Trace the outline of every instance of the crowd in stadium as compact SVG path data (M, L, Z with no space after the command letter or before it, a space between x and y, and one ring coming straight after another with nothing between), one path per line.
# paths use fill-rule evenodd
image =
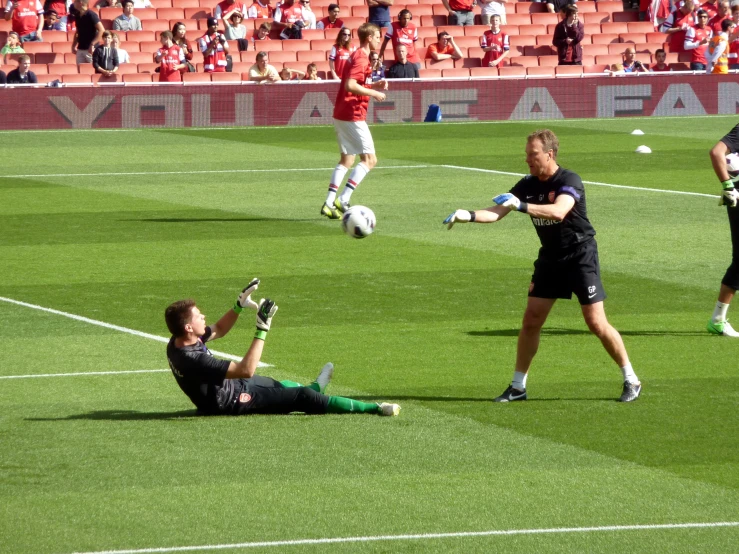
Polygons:
M694 0L643 0L638 5L615 0L546 0L542 2L511 2L507 0L438 0L426 5L413 0L400 4L392 0L345 0L340 4L325 0L254 0L250 5L237 0L130 0L20 0L7 0L0 38L3 43L0 82L11 84L63 82L109 82L252 81L267 84L281 81L340 79L347 59L356 48L353 30L366 20L383 28L384 41L372 61L378 78L412 78L539 75L602 73L619 74L684 70L723 73L739 68L739 0L708 0L700 5Z

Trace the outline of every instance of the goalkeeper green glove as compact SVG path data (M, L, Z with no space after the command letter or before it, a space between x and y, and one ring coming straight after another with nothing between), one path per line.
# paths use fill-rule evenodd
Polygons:
M258 307L257 303L251 299L251 294L257 289L260 282L259 278L254 278L242 291L240 295L238 296L233 308L236 313L241 313L242 309L247 307L256 310Z

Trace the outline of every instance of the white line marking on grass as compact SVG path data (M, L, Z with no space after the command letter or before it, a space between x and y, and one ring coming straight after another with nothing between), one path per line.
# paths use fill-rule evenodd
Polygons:
M148 339L167 344L170 340L165 337L155 335L132 329L120 326L62 311L9 298L0 296L0 301L41 311L69 318L78 321L94 325ZM214 350L211 350L212 353L229 360L238 362L243 358L236 356L230 354ZM272 367L267 363L259 362L259 367Z
M128 374L155 373L165 372L169 373L171 369L153 369L149 370L131 370L109 371L85 372L64 373L52 374L40 374L18 375L0 376L0 379L16 379L33 378L56 377L87 376L115 375Z
M586 184L623 189L673 194L695 196L713 198L719 198L719 196L709 194L693 192L679 191L667 189L648 188L614 184L591 181L582 181ZM526 174L486 169L449 165L440 165L438 167L487 173L520 177L524 177Z
M458 538L496 536L604 532L673 529L715 528L722 527L734 527L739 526L739 522L712 522L708 523L655 524L651 525L622 525L591 527L526 529L497 530L470 532L417 534L397 535L387 535L356 537L346 537L273 541L235 543L228 544L151 548L122 550L111 550L80 553L74 554L141 554L196 551L201 550L222 550L244 548L350 543L359 543L388 541Z
M281 168L259 169L235 169L213 170L173 171L127 172L76 173L41 174L9 175L1 176L4 178L40 178L87 177L120 176L161 175L199 175L203 174L266 173L295 172L313 172L318 171L325 172L329 172L336 168L332 167L330 168ZM395 166L387 166L375 167L374 170L400 169L421 169L439 166L417 165L399 165Z

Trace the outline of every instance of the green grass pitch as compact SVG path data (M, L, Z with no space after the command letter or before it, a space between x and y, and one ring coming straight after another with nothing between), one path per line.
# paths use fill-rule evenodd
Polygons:
M114 551L167 552L194 546L198 552L736 552L739 541L738 340L709 336L704 330L732 252L726 214L714 198L677 192L719 194L707 150L737 122L735 117L703 118L374 126L380 166L359 187L352 201L372 207L378 218L376 234L363 241L352 240L318 214L337 155L332 128L284 128L5 133L0 198L0 320L5 336L0 373L0 546L2 552L44 554ZM490 402L511 380L517 334L538 243L528 218L514 213L497 225L459 225L449 232L440 222L456 208L484 208L524 172L525 135L547 125L560 136L560 163L589 181L637 188L586 185L590 217L597 231L609 319L621 332L645 391L638 403L620 405L621 373L583 323L576 300L556 304L528 381L530 401L505 406ZM16 300L164 337L163 307L175 299L193 296L212 322L231 306L239 290L255 275L263 279L259 292L280 304L263 356L271 376L309 382L327 360L337 365L330 392L362 399L397 401L404 407L398 419L363 416L199 418L168 372L31 378L9 376L159 370L167 368L163 343L6 301ZM213 344L217 350L242 356L253 334L252 314L245 313L229 336ZM722 523L721 527L678 527L684 523ZM634 154L640 143L651 147L653 155ZM316 542L367 536L363 542Z

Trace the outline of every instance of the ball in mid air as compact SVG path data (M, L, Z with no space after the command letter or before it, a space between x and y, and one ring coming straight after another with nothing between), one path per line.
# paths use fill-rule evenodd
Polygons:
M350 207L343 215L341 222L342 228L346 234L354 238L362 239L373 233L376 223L375 215L370 208L358 205Z

